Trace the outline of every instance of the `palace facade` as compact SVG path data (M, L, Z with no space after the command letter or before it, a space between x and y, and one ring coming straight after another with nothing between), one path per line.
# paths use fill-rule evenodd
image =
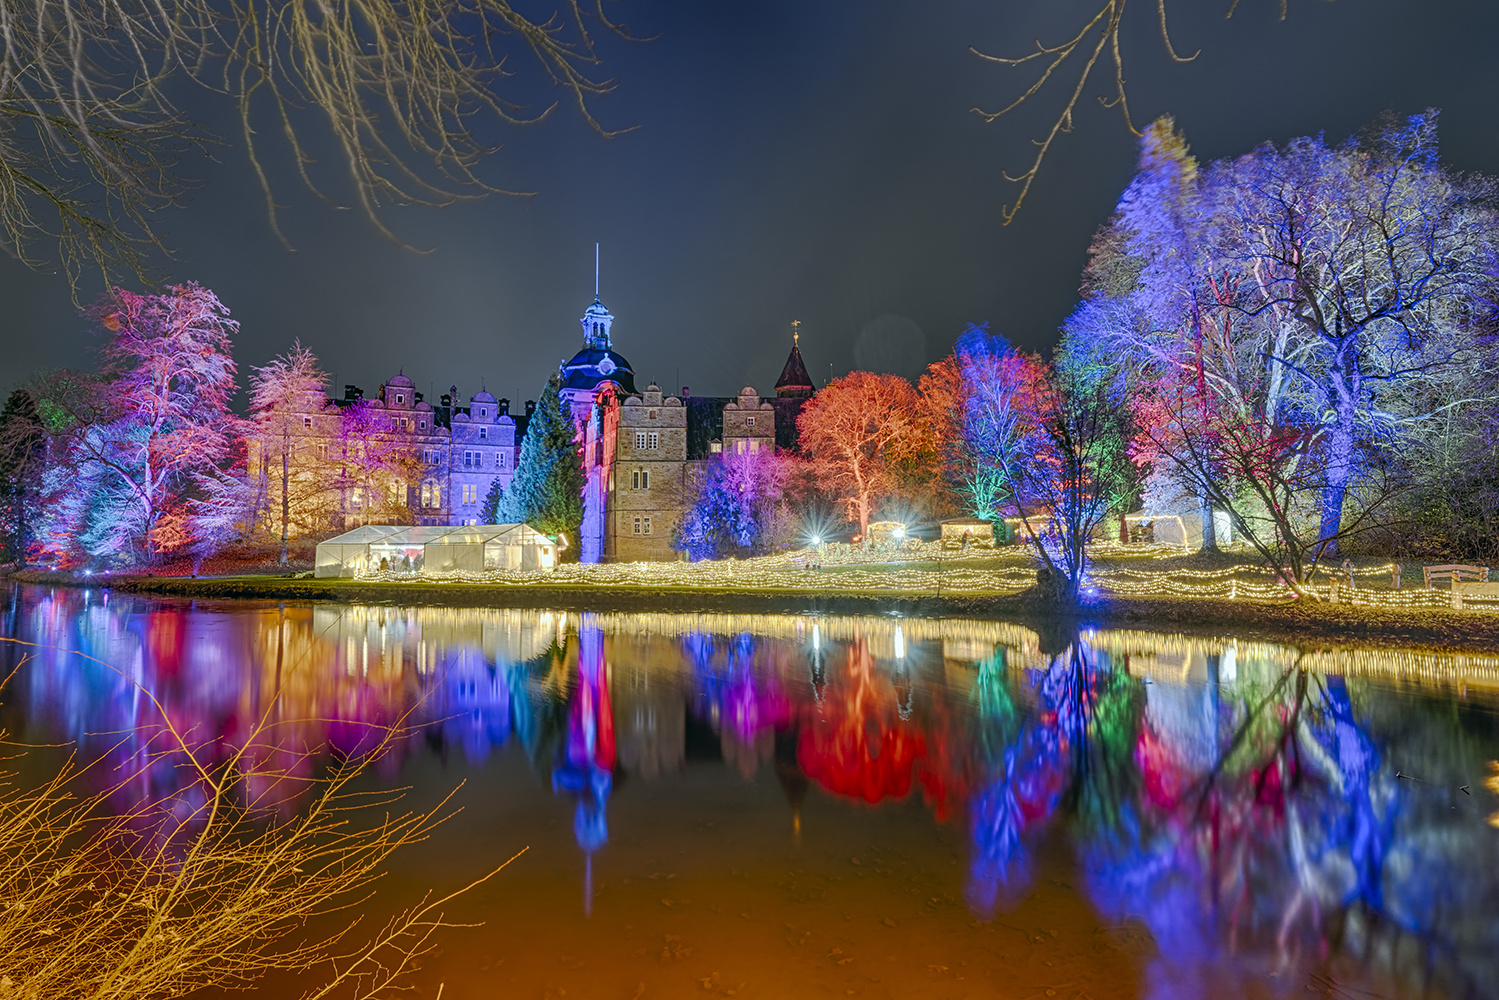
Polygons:
M497 479L503 488L515 473L520 445L536 403L528 400L523 413L510 413L510 401L480 390L461 405L456 385L433 405L402 372L386 381L367 402L358 386L346 385L342 399L309 398L294 414L262 413L255 417L295 429L287 460L252 443L248 468L266 484L267 530L279 535L283 507L290 510L290 535L325 534L370 522L440 526L481 523L486 496ZM693 397L685 386L679 395L667 395L655 382L637 390L632 365L613 348L611 314L597 297L582 316L583 346L560 367L562 403L574 420L585 475L584 520L577 543L584 562L677 559L670 541L697 466L719 451L751 456L796 447L796 416L816 389L805 368L796 334L773 397L763 398L749 385L731 397ZM357 411L362 420L344 419Z

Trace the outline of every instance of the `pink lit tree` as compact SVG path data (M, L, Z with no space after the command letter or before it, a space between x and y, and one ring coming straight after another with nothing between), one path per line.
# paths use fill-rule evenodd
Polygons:
M200 477L225 466L241 422L229 407L237 386L230 339L239 326L213 292L194 283L170 286L159 294L141 294L115 287L87 312L110 335L103 349L105 370L94 378L67 376L57 379L45 402L55 427L48 489L59 509L49 544L55 551L77 545L89 556L119 563L150 562L191 543L188 502Z

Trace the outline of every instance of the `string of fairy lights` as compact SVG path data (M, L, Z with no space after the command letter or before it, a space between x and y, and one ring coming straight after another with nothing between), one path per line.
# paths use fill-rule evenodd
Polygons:
M911 541L871 552L849 544L831 544L763 557L695 562L643 562L563 565L549 570L502 569L404 572L366 566L355 578L366 581L422 580L529 587L596 589L618 588L664 590L837 595L1000 596L1014 594L1036 585L1036 571L1017 548L1013 563L995 565L1002 557L989 548L955 553L940 543ZM1216 569L1150 568L1151 562L1180 553L1174 546L1124 546L1108 542L1095 547L1094 556L1126 555L1144 565L1101 565L1089 570L1085 588L1089 594L1135 598L1209 599L1280 604L1297 598L1297 592L1282 574L1268 568L1242 565ZM1397 589L1401 569L1396 562L1357 567L1345 562L1341 568L1319 567L1298 590L1315 600L1362 608L1407 611L1456 608L1499 609L1499 601L1487 595L1420 588Z

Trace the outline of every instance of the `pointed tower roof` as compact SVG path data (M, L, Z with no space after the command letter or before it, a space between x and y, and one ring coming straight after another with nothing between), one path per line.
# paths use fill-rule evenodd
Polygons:
M807 370L799 350L799 321L793 321L793 345L780 377L774 386L778 397L810 397L816 389Z

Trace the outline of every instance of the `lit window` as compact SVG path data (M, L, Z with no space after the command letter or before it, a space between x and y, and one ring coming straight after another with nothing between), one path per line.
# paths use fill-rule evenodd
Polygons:
M747 442L743 440L735 441L735 454L746 454L746 448Z
M651 517L646 515L643 519L643 534L647 535L651 535Z
M746 419L746 426L751 428L755 427L755 416L748 416Z
M440 487L436 481L428 479L424 481L421 488L421 505L426 508L441 507Z
M466 484L462 486L462 505L473 505L476 501L477 487L472 484Z
M758 454L759 452L760 442L757 440L751 440L749 443L749 454Z
M636 432L636 448L645 448L647 443L647 436L645 432Z
M650 432L648 436L648 448L653 449L658 449L659 437L658 432Z

